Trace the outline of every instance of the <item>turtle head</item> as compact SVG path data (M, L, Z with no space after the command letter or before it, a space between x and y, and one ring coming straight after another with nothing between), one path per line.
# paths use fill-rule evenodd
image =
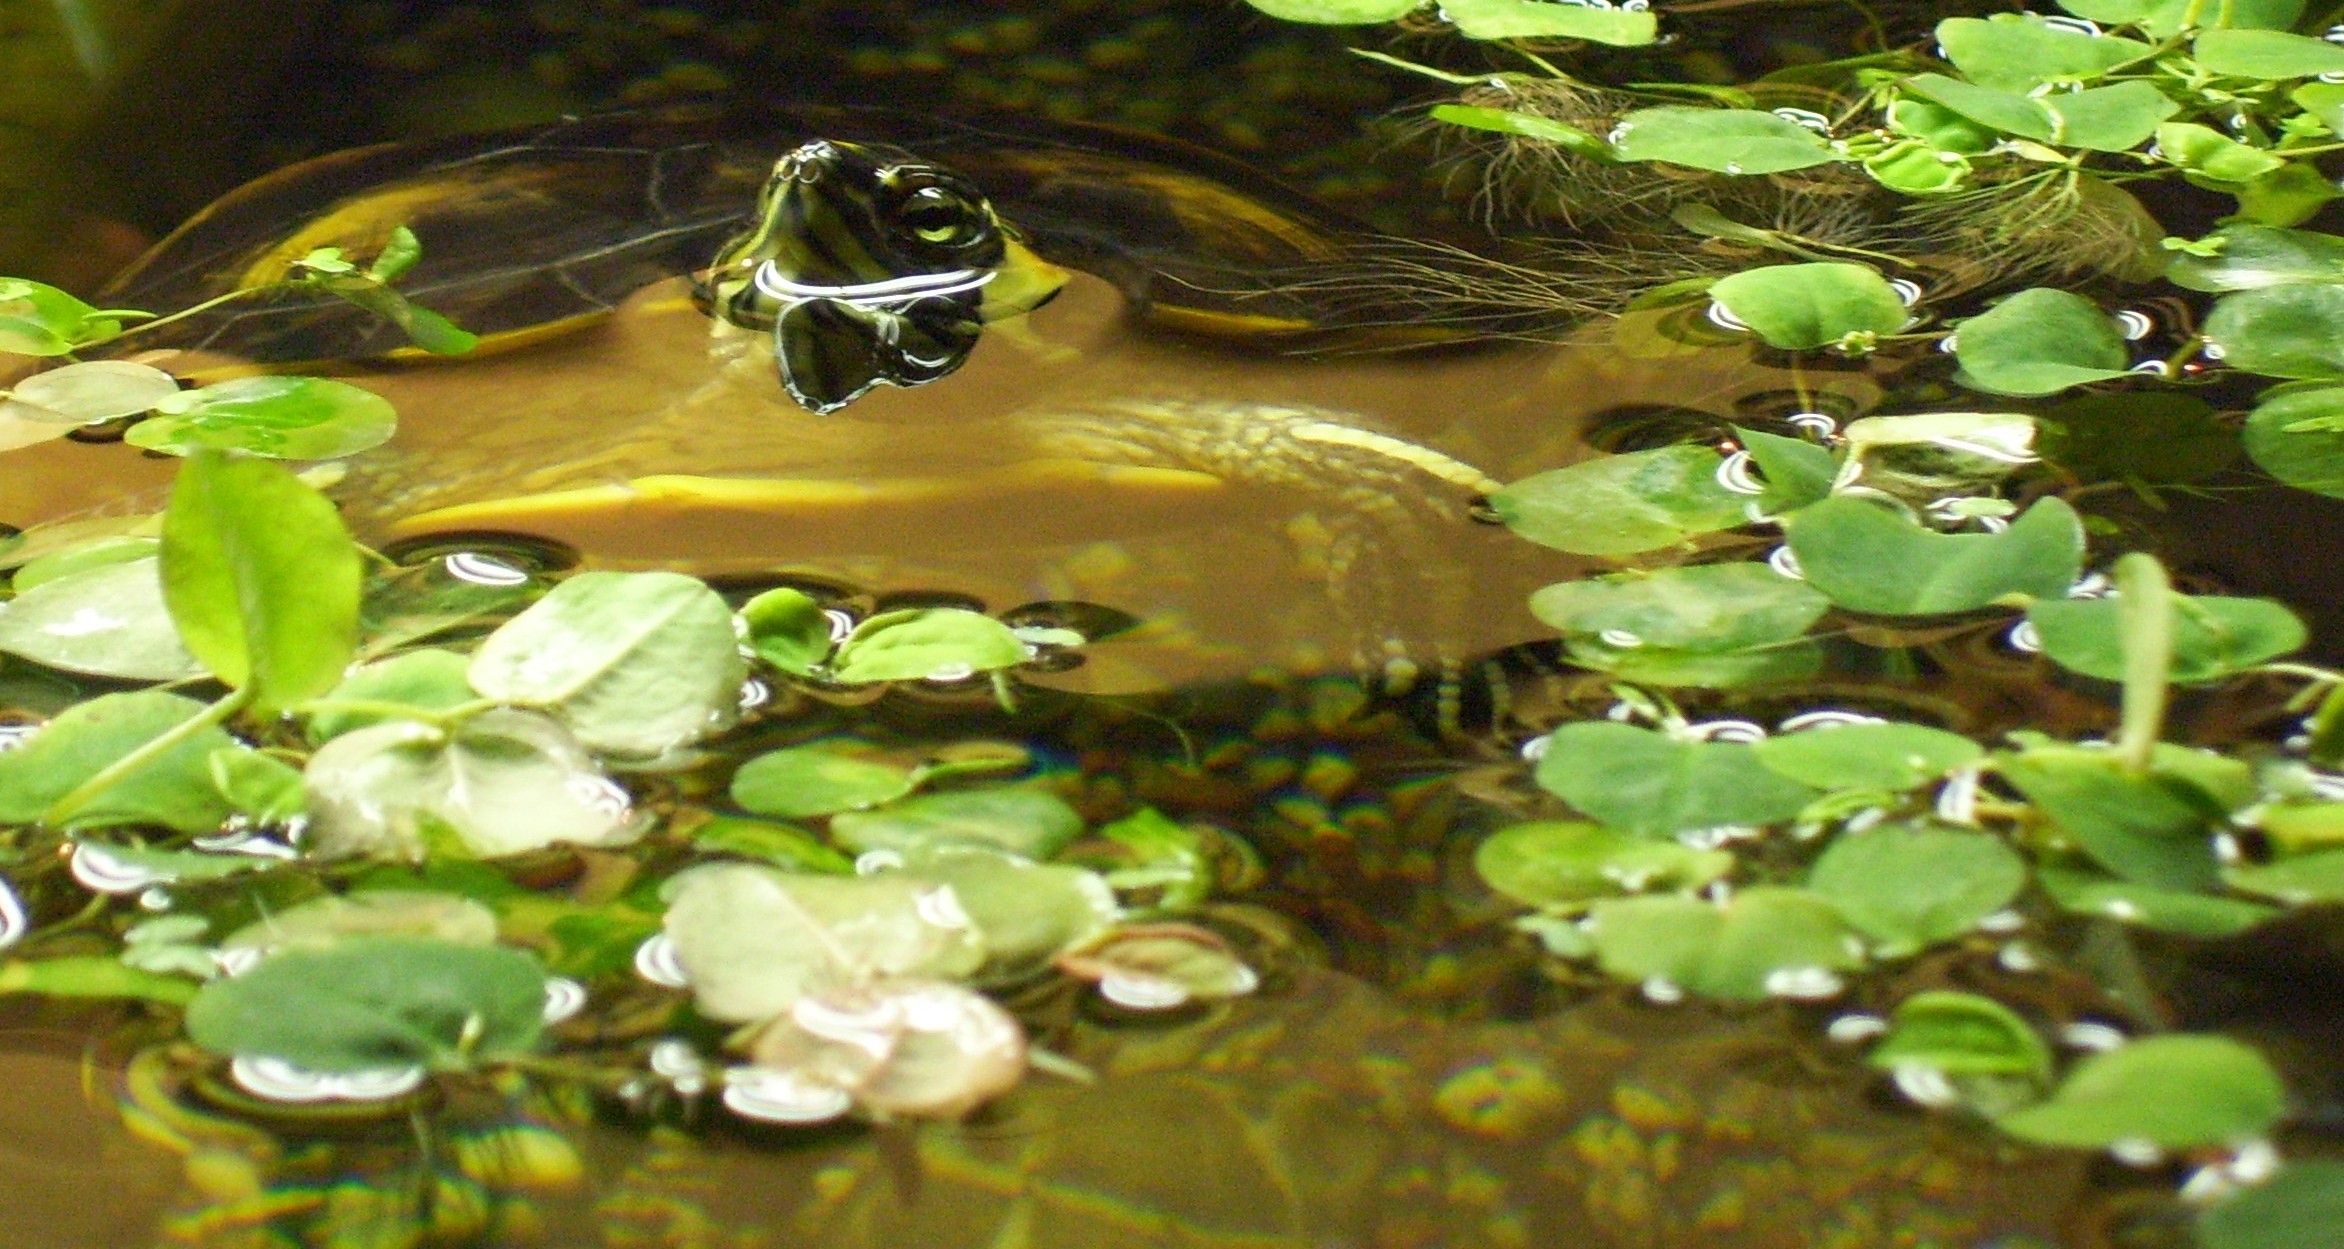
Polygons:
M985 322L1028 311L1054 294L1066 275L1023 248L977 188L953 172L894 148L815 139L780 157L760 193L755 222L721 250L705 287L712 312L727 323L772 332L782 384L799 404L819 414L836 410L880 383L916 387L956 370L974 347Z

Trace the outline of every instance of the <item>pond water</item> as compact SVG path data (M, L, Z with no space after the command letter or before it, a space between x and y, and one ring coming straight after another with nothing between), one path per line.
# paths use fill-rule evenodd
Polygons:
M2175 422L2229 441L2178 468L2146 469L2095 399L2016 400L1961 389L1934 341L1854 355L1766 350L1684 300L1531 342L1290 344L1168 331L1111 279L1079 270L1051 303L995 325L951 376L812 415L782 392L765 339L714 339L687 275L600 292L611 312L459 359L303 360L391 401L400 429L318 481L369 561L357 659L439 649L396 681L326 683L176 764L185 793L69 794L105 761L21 763L64 738L72 707L172 678L197 699L222 693L198 668L0 658L0 829L0 1247L310 1246L1635 1247L1998 1249L2197 1244L2177 1186L2279 1142L2291 1159L2334 1152L2336 931L2237 873L2325 844L2332 775L2302 764L2300 676L2252 667L2172 692L2163 740L2247 757L2312 831L2238 817L2258 783L2208 754L2079 800L2100 754L2058 744L2123 736L2140 681L2039 654L2010 604L1850 610L1715 642L1778 608L1786 538L1763 518L1797 462L1745 463L1768 439L1836 453L1910 500L2013 503L1951 533L2000 538L2074 500L2094 538L2056 583L2151 549L2189 595L2275 595L2311 623L2303 662L2332 659L2344 634L2332 562L2300 558L2337 505L2240 470L2222 391ZM2220 1031L2250 1041L2287 1082L2290 1115L2162 1149L2070 1147L1994 1127L2119 1039ZM32 530L0 637L38 589L138 564L175 478L226 468L138 450L113 427L0 451L0 519ZM237 558L254 671L338 626L262 565L332 581L322 537ZM1577 476L1665 536L1536 543L1539 474L1654 464L1633 488ZM1743 763L1820 711L1945 731L1917 746ZM1682 591L1635 626L1536 592L1627 568ZM1909 1006L1959 997L1964 1041L1900 1066L1872 1049ZM306 487L267 477L221 514L248 529L320 534ZM2178 886L2095 835L2160 802L2141 837L2201 846ZM234 324L154 363L197 385L248 372ZM89 631L160 620L166 571L86 599ZM1867 567L1892 588L1941 577L1925 539ZM949 625L901 673L873 639ZM155 727L80 750L114 758L189 713L142 704ZM1960 414L1909 437L1854 421L1910 413ZM2161 306L2136 355L2171 351L2184 318ZM426 258L467 254L414 203ZM1688 567L1752 573L1720 590L1661 576ZM287 763L308 768L304 815L279 806ZM1894 843L1909 857L1867 868L1842 847ZM889 73L958 27L904 35ZM1592 729L1639 744L1566 761ZM1948 879L2011 873L1983 903ZM2014 541L1974 579L2039 558ZM575 33L628 7L578 6Z

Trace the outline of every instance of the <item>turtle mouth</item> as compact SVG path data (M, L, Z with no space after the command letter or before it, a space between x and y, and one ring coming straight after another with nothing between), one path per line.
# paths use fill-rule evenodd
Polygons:
M804 282L786 275L775 260L767 260L757 266L751 279L757 291L785 305L812 299L831 299L862 306L879 307L929 297L951 297L979 292L999 275L997 270L968 268L905 275L863 282L829 284Z

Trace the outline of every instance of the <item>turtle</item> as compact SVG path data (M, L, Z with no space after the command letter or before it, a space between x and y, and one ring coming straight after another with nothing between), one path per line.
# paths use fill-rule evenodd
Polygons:
M1706 403L1750 382L1741 354L1671 351L1657 365L1608 347L1435 343L1407 288L1363 279L1372 233L1239 162L1169 138L1035 119L958 119L865 109L765 105L673 108L339 152L262 177L197 214L99 294L106 305L176 309L275 280L320 245L368 255L405 224L424 248L401 290L482 336L471 356L426 360L382 319L323 295L240 299L132 340L127 349L190 378L266 369L331 374L386 395L403 416L391 444L353 457L337 496L362 539L395 544L444 533L517 533L572 548L589 566L818 578L879 591L919 586L1001 606L1040 601L1098 601L1154 621L1159 646L1130 674L1094 662L1084 679L1098 689L1235 675L1264 664L1325 667L1356 659L1406 675L1418 654L1474 654L1536 635L1521 592L1572 570L1473 516L1504 475L1584 457L1586 417L1631 395ZM58 441L9 453L0 519L22 526L159 487L170 467L122 448Z

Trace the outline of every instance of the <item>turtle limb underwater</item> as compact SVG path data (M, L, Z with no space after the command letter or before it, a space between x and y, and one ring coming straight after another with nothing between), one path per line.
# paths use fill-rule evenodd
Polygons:
M944 588L1002 606L1038 599L1099 600L1160 622L1145 673L1083 675L1098 690L1234 676L1266 663L1324 667L1404 652L1451 659L1535 636L1520 593L1569 569L1467 515L1495 480L1582 457L1584 422L1629 396L1703 405L1750 377L1739 352L1633 359L1610 347L1488 346L1360 355L1393 333L1329 323L1297 275L1342 271L1365 233L1238 166L1182 145L1075 127L988 128L854 111L687 111L582 120L531 132L359 150L273 174L201 213L105 293L106 302L172 308L273 280L314 246L365 252L407 222L425 245L402 289L485 336L477 359L419 360L376 318L323 296L238 302L138 340L180 374L292 368L347 377L392 399L405 423L390 445L355 457L338 494L360 535L378 542L459 531L512 531L573 546L590 565L826 577L866 586ZM11 453L0 516L21 524L106 504L167 479L167 465L61 440ZM883 247L876 234L900 226L931 252ZM969 240L919 240L974 224Z

